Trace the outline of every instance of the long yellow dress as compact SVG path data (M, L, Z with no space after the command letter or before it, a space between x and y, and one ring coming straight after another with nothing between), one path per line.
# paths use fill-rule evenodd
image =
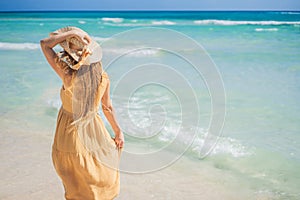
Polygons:
M119 194L120 184L118 164L121 152L117 149L114 141L108 132L100 116L96 113L93 115L88 117L84 126L81 131L73 122L74 121L72 111L72 86L68 88L62 88L60 93L62 105L58 115L56 131L52 148L52 157L54 166L63 183L65 191L65 198L68 200L109 200L113 199ZM98 108L109 81L108 75L103 71L101 85L100 83L96 97L96 107Z

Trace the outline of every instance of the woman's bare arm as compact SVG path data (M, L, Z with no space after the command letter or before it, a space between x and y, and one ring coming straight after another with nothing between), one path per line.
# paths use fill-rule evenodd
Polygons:
M53 46L54 47L61 42L62 42L67 39L66 38L70 37L75 36L75 32L73 31L69 31L64 33L54 35L50 35L50 37L43 39L40 42L41 48L47 60L50 65L59 76L59 77L63 79L64 75L63 70L57 65L55 61L56 55L55 51L53 50Z
M102 98L102 106L103 112L105 116L110 124L115 134L115 140L117 147L122 148L124 143L124 137L122 132L116 119L116 118L113 106L112 106L110 98L110 83L109 80L106 89Z
M54 70L59 76L59 77L63 79L64 78L64 74L62 69L57 65L55 61L56 55L55 50L54 52L53 47L67 39L69 37L76 37L86 44L91 41L90 37L87 35L79 31L75 30L71 30L63 33L55 34L51 34L50 37L43 39L40 42L41 47L44 54L48 62Z

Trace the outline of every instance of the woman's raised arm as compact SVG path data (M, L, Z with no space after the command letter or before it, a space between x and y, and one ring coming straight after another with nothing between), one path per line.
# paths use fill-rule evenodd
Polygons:
M57 65L55 61L56 55L55 51L53 49L56 45L62 42L68 38L71 37L76 37L84 43L87 44L91 41L90 37L86 34L80 31L75 30L71 30L63 33L53 34L52 34L47 38L41 40L40 43L42 50L48 62L58 75L63 79L64 74L61 68Z

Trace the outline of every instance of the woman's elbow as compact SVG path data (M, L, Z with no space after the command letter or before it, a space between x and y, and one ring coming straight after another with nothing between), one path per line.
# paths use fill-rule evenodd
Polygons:
M45 39L41 39L43 40L40 40L40 44L41 48L44 48L46 44Z
M49 39L47 38L43 38L45 39L41 39L40 42L40 46L45 49L46 48L53 48L50 46Z

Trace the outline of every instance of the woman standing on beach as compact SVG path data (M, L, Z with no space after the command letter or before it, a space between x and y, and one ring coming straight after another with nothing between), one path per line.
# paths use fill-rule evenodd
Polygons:
M95 41L91 39L87 33L80 29L75 27L65 27L50 34L50 37L41 40L41 48L48 62L60 78L62 79L63 85L60 92L62 102L62 106L58 114L56 130L54 141L52 148L52 157L54 166L63 183L65 191L65 198L75 200L109 200L114 199L118 194L120 189L119 168L119 163L124 141L124 137L116 120L113 108L110 99L110 84L108 75L103 70L101 64L102 53L101 48ZM101 118L97 113L100 102L105 116L109 122L115 134L115 138L111 138ZM57 53L52 49L58 44L62 45L64 51Z

